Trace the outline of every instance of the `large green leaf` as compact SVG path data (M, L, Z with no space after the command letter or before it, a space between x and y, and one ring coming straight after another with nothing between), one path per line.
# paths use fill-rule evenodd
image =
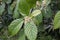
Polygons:
M53 24L54 22L54 29L56 29L60 28L60 11L58 12L57 13L55 16Z
M19 33L18 37L19 35L18 40L25 40L25 36L23 28Z
M0 4L0 14L1 16L4 10L5 6L5 5L3 2L1 6Z
M36 0L32 1L34 0L20 0L19 4L19 8L18 6L20 12L22 12L24 14L28 15L31 8L35 7Z
M16 35L19 30L21 29L23 23L23 19L17 19L15 20L10 24L8 28L10 35L11 36L12 36Z
M29 21L31 22L26 23L25 27L24 25L25 34L29 40L35 40L37 36L37 28L35 24L34 25L33 21Z

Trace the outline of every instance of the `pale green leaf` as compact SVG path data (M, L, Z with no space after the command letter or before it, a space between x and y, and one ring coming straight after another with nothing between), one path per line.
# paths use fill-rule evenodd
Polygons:
M24 30L25 34L29 40L36 40L37 34L37 28L33 21L31 21L25 24L27 25L24 26Z
M15 20L10 24L8 28L10 35L11 36L12 36L16 35L21 28L23 23L23 19L17 19Z
M58 12L57 13L55 16L53 24L54 22L54 29L56 29L60 28L60 11Z
M40 10L34 10L31 15L32 16L34 17L42 13L41 12Z

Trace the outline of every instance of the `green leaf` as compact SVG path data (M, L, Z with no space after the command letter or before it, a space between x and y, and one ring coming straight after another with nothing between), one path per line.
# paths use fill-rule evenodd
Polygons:
M16 6L14 11L13 18L19 18L20 14L19 16L18 8L19 2L21 0L17 0Z
M60 28L60 11L58 12L57 13L55 16L53 24L54 22L54 29L56 29Z
M0 14L1 16L3 12L5 7L5 6L4 2L1 6L0 4Z
M33 18L33 20L36 25L40 25L40 24L42 21L42 14L39 14L39 15Z
M18 40L25 40L25 36L23 28L19 33L18 37L19 35Z
M40 10L39 10L34 10L31 15L34 17L42 13L41 12Z
M17 19L15 20L10 24L8 28L10 35L11 36L12 36L16 35L21 28L23 23L23 19Z
M11 11L10 6L8 6L7 11L8 9L8 14L12 14L12 9Z
M32 1L34 0L20 0L19 4L19 8L18 6L20 12L24 14L29 15L29 12L31 8L35 7L36 0Z
M36 25L39 25L42 21L42 15L40 10L34 10L31 15L32 18L33 16L33 20Z
M50 7L48 6L42 10L42 14L45 18L49 18L52 17L52 11Z
M25 34L29 40L36 40L37 34L37 28L35 24L34 25L33 21L31 21L27 23L26 24L24 27L25 31L24 29L25 33Z

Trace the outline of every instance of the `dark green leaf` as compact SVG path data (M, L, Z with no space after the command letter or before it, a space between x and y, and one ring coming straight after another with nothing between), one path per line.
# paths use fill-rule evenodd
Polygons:
M45 18L49 18L52 17L52 11L50 7L48 6L42 10L42 13Z
M33 18L33 20L36 25L40 25L40 24L42 21L42 14L39 14L39 15Z
M36 0L32 1L34 0L20 0L19 4L19 8L18 6L20 12L24 14L28 15L31 8L35 7Z
M25 40L25 36L23 28L19 33L18 37L19 35L18 40Z

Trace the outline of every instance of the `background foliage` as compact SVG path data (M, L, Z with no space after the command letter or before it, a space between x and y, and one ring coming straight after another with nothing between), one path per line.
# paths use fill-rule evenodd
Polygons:
M60 40L60 25L59 25L60 24L60 11L59 10L60 10L60 0L47 0L45 1L45 4L42 1L44 1L44 0L38 0L40 4L40 5L38 5L38 7L36 6L36 0L32 1L31 0L21 0L21 1L20 0L0 0L0 40L28 40L29 39L29 40L34 40L36 38L36 40ZM24 24L24 19L26 15L30 16L27 18L32 17L33 22L28 23L26 25ZM41 10L37 12L35 10ZM35 13L38 13L36 14L37 16L34 15ZM34 35L34 33L37 34L37 36L36 35ZM40 15L37 15L38 14L40 13ZM28 31L28 30L31 30L31 31ZM30 34L32 33L33 35ZM31 16L30 14L32 14ZM41 11L41 13L40 12ZM35 25L35 24L37 24ZM32 25L34 25L32 26ZM36 26L38 26L36 27ZM24 31L24 30L26 30ZM34 30L32 31L32 30ZM36 7L35 6L36 6ZM35 12L34 12L35 11ZM34 14L33 13L34 13ZM33 16L33 17L32 17ZM23 21L22 20L23 20ZM30 25L30 26L29 25ZM31 27L30 26L31 26ZM37 29L37 30L36 29ZM37 32L37 33L36 32ZM12 37L11 37L12 36Z

